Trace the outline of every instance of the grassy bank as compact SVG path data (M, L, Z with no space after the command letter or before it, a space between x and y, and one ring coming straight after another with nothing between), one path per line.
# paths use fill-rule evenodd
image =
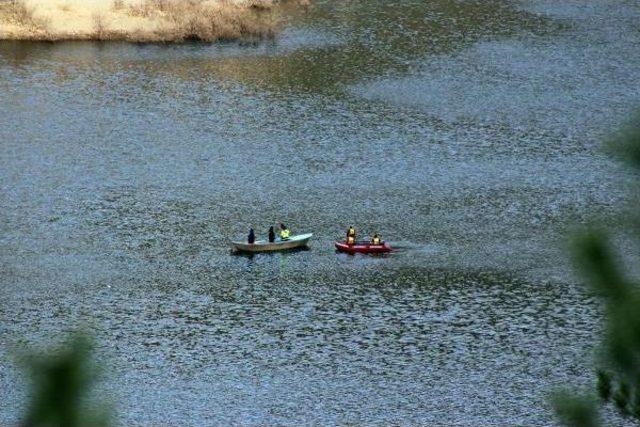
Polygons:
M282 16L287 6L306 6L309 0L21 0L0 0L0 39L11 40L37 40L46 41L79 40L147 42L178 42L190 40L210 41L274 37L281 25Z

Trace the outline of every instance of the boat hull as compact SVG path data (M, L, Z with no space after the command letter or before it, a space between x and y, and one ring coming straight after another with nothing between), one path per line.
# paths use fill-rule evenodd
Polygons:
M306 247L310 238L314 235L311 233L306 233L308 234L296 235L286 240L277 240L274 242L270 242L263 240L256 241L252 244L245 242L239 242L237 241L231 242L233 250L240 252L258 253L261 252L272 252L288 250L298 248Z
M369 243L363 242L357 242L351 246L345 242L335 242L335 246L339 251L351 254L360 253L368 254L372 254L387 253L392 251L391 246L386 242L382 244L378 245L374 245Z

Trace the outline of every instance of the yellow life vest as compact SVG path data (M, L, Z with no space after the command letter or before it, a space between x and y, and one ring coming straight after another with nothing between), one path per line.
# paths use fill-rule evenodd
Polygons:
M380 245L380 238L378 237L374 237L372 240L372 244L375 245Z
M284 240L289 238L290 236L290 231L289 229L285 229L280 231L280 238Z

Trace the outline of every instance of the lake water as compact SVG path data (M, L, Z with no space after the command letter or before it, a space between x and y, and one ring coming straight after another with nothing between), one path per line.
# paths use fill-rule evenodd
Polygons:
M559 384L590 385L601 319L597 302L585 293L572 273L562 249L567 231L593 217L611 214L625 199L634 178L601 153L602 141L626 119L640 101L640 5L634 1L401 1L316 1L310 11L293 15L284 33L273 42L169 45L0 43L0 355L1 425L17 423L25 400L25 387L14 361L15 347L60 341L70 331L83 327L97 339L97 352L108 374L99 391L122 425L271 425L348 424L547 425L555 423L546 395ZM244 237L252 225L260 235L281 221L297 232L315 232L309 250L251 257L231 255L228 240ZM336 254L332 244L352 224L365 236L377 231L400 250L381 258Z

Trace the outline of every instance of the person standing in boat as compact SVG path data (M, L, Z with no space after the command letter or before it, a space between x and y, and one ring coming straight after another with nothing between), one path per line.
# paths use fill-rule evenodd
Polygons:
M250 229L247 240L249 244L253 244L255 241L255 234L253 228L250 228Z
M268 236L269 242L272 243L274 242L276 237L275 234L274 228L272 225L269 229Z
M354 227L352 226L350 226L347 232L347 240L346 238L347 244L353 245L351 244L355 244L356 240L356 231Z
M371 239L371 244L374 245L380 245L382 244L382 240L379 234L377 233L375 233Z
M283 240L288 240L290 237L290 231L282 222L280 225L280 239Z

